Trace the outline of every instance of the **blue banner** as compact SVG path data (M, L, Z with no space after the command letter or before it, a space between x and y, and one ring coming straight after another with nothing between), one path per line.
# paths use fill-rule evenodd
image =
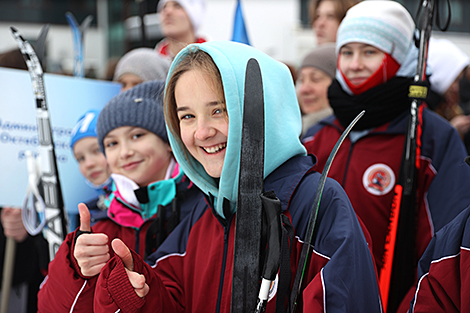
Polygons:
M44 78L46 100L49 110L60 180L66 208L69 213L77 213L77 203L85 202L97 196L96 192L88 186L79 171L78 166L70 147L71 131L80 116L90 109L101 109L114 95L118 94L121 86L113 82L86 79L45 73ZM28 71L0 68L0 171L1 175L0 184L0 206L22 206L26 194L28 178L25 151L29 150L37 156L38 141L36 119L36 105L32 89L30 77Z

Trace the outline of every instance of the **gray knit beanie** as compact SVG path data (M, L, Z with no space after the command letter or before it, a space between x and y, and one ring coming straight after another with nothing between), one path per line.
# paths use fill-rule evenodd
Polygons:
M140 84L126 91L122 92L111 99L102 110L98 117L97 128L98 141L101 149L104 154L104 146L103 141L106 135L112 130L122 126L131 126L143 128L152 132L168 144L168 140L163 111L163 94L165 83L164 81L148 81Z
M337 60L334 43L326 43L316 48L309 53L303 60L299 68L299 72L303 67L312 67L320 69L333 79L334 79L336 71Z
M118 81L121 75L128 73L134 74L141 78L144 82L152 80L165 80L170 66L170 61L154 51L156 50L149 48L138 48L132 50L121 57L116 66L113 80Z

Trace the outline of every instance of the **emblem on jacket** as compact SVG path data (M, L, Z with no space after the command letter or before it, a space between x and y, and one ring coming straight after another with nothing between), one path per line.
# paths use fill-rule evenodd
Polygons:
M377 196L384 195L391 191L395 184L395 175L392 169L386 164L378 163L371 166L365 170L362 181L364 188L370 193Z

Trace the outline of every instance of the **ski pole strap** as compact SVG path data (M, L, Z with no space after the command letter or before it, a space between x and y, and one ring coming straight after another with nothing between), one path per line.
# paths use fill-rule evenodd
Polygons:
M271 190L260 195L262 202L264 220L266 221L267 235L267 247L264 256L264 264L262 274L262 281L259 292L255 313L264 313L268 302L270 290L274 282L279 269L281 257L281 239L282 235L281 220L280 216L281 212L281 202L276 196L275 192Z

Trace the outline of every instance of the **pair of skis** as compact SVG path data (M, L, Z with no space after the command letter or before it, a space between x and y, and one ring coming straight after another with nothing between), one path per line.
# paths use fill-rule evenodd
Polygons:
M231 313L252 312L261 313L265 311L270 287L279 269L281 248L281 208L279 200L270 192L264 193L263 183L264 177L264 102L262 78L259 63L254 59L250 59L247 64L245 80L245 93L243 113L242 140L239 179L233 273L231 307ZM366 112L362 111L345 130L331 152L319 181L309 220L307 232L291 294L291 312L295 311L296 301L302 284L303 274L306 267L322 193L331 164L342 143L353 127ZM263 267L261 287L259 281L259 274L261 243L261 235L263 211L267 221L268 228L267 251L265 255L265 263Z
M16 28L11 27L11 32L17 43L27 65L31 78L36 105L36 115L39 144L40 165L29 152L28 161L28 193L25 200L22 214L25 227L31 235L35 235L42 229L49 246L49 258L53 259L68 232L68 224L67 213L65 209L58 172L52 133L44 86L42 63L45 47L45 41L50 25L45 25L41 30L34 49L31 45L19 32ZM8 313L10 293L13 278L14 262L16 251L16 244L13 238L7 238L4 259L0 313ZM67 12L66 17L72 29L74 37L74 77L84 77L83 49L83 33L90 25L92 17L88 16L80 27L71 12ZM36 225L37 215L41 216L39 225ZM31 196L32 208L27 207Z
M40 164L36 166L39 170L39 194L33 192L33 210L37 209L39 214L44 214L47 227L43 229L44 235L49 244L49 254L51 261L68 232L68 226L67 213L64 206L63 197L59 178L49 113L46 99L43 75L42 61L44 54L46 37L50 26L46 24L41 30L34 48L20 33L16 28L12 27L10 29L13 36L16 41L26 63L31 78L36 105L36 115L39 144ZM67 12L66 17L72 29L74 37L74 76L84 77L83 48L83 33L89 26L92 20L92 16L87 16L80 27L72 13ZM35 174L34 165L29 164L29 175ZM37 190L34 186L30 185L30 190ZM25 209L29 201L25 200ZM27 210L23 210L24 217ZM31 230L36 226L32 225ZM34 180L30 184L35 184ZM26 219L25 224L29 224Z
M81 25L79 25L74 15L70 12L66 12L65 16L69 24L72 31L73 36L74 50L74 56L73 73L74 77L79 77L83 78L85 76L84 55L84 47L83 40L85 31L88 29L93 19L93 15L89 15L83 20Z
M16 28L10 27L11 32L16 41L26 63L31 78L36 105L36 116L39 144L40 173L39 178L39 191L42 201L36 199L33 204L36 208L36 202L43 202L47 228L46 226L43 230L43 234L49 245L49 254L51 261L57 252L68 231L67 214L64 205L61 187L57 168L57 164L49 113L46 100L43 76L43 71L40 59L31 45L19 32ZM38 51L43 51L49 25L45 25L42 29L36 45Z

